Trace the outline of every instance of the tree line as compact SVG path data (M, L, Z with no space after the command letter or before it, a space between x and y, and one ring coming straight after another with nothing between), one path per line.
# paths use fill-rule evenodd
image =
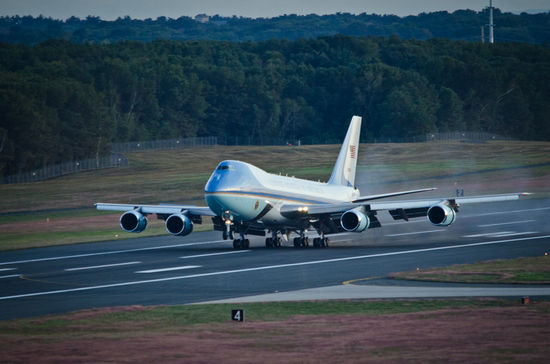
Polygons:
M420 14L416 16L399 17L394 15L358 14L340 13L328 15L317 15L313 14L300 16L292 14L271 18L252 18L211 16L201 15L194 18L182 16L175 19L164 17L153 19L133 19L127 16L111 21L103 20L98 17L89 16L84 19L73 17L63 20L42 17L22 16L0 17L0 41L14 43L35 44L50 39L64 39L79 43L87 42L96 43L112 43L124 40L132 40L148 42L159 39L184 40L258 41L275 38L293 40L340 34L354 36L389 36L394 34L404 39L416 39L445 38L454 40L481 41L481 28L488 24L488 8L481 11L465 10L458 10L451 13L444 11ZM535 14L524 13L520 14L504 13L495 8L496 42L523 42L548 45L550 41L550 12Z
M545 47L518 43L486 44L435 39L426 41L401 39L397 37L354 37L337 35L315 39L273 40L254 42L188 41L121 42L108 45L78 44L70 41L52 40L34 45L0 43L0 169L3 176L55 163L104 155L108 153L112 142L203 136L234 138L244 135L259 141L275 138L291 140L306 138L313 142L331 140L338 143L345 133L350 117L355 114L363 116L362 141L378 138L404 138L428 133L462 130L491 132L519 139L550 140L550 50Z

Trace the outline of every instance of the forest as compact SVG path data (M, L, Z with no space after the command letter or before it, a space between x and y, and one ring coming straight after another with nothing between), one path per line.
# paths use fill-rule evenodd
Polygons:
M341 13L326 15L296 15L292 14L271 18L260 18L228 17L199 15L194 18L183 16L176 18L159 17L155 19L132 19L128 16L109 21L92 16L83 19L72 17L65 20L27 16L0 17L0 41L15 43L34 44L50 39L64 39L79 43L89 42L99 44L112 43L123 40L132 40L148 42L159 39L182 40L217 40L238 42L267 40L275 38L293 40L340 34L354 36L385 36L396 35L403 39L414 39L425 40L433 38L444 38L454 40L480 41L482 26L485 31L485 38L488 39L488 8L481 11L459 10L449 13L445 11L420 14L416 16L399 17L394 15L358 14ZM496 42L522 42L548 45L550 41L550 13L529 14L525 13L520 14L504 13L495 8L494 15Z
M362 142L377 138L404 138L439 131L485 131L519 139L550 140L550 51L547 47L521 43L486 43L443 40L405 40L398 37L357 37L336 35L309 39L287 40L281 39L253 42L155 40L151 42L123 41L112 44L77 43L64 40L50 40L33 45L0 43L0 172L3 176L42 167L53 163L82 159L108 154L112 142L199 136L217 136L223 139L245 136L259 143L305 139L311 142L339 142L345 133L350 117L355 114L363 116Z

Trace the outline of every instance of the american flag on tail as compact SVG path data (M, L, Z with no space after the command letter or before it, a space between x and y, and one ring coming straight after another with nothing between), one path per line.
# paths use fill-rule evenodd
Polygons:
M355 159L356 157L356 146L352 145L350 145L350 158Z

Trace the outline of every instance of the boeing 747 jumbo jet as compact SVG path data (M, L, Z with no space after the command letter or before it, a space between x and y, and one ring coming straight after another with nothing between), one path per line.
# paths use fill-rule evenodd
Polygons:
M293 232L298 236L293 239L294 247L307 247L311 243L305 232L313 228L319 235L312 240L313 247L328 247L327 235L342 232L359 232L382 226L377 217L378 211L388 211L394 220L407 220L411 218L426 217L429 222L437 226L448 226L454 222L460 204L517 200L524 193L455 198L441 198L417 200L379 202L380 199L434 190L430 188L363 196L355 186L355 179L361 123L361 117L353 116L329 181L324 183L271 174L245 162L230 160L222 161L210 177L205 187L205 197L208 207L185 205L145 205L97 203L97 210L124 211L120 219L120 226L124 231L138 233L147 227L147 215L156 214L159 219L165 220L167 232L176 236L185 236L192 232L194 223L202 224L202 216L212 217L214 229L222 232L223 239L232 239L234 249L246 249L250 246L246 235L266 236L265 245L269 248L280 247L284 240L289 241ZM234 239L236 233L239 237Z

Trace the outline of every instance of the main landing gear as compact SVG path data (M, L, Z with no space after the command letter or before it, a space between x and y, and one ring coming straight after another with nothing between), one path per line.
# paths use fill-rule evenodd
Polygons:
M294 238L293 243L294 243L294 247L299 248L308 248L310 243L309 237L305 236L304 231L300 232L300 237L298 237ZM315 238L313 240L313 247L316 248L323 248L328 247L329 242L328 238L324 236L324 233L321 233L321 237Z
M233 242L233 247L235 250L248 249L249 249L250 242L249 239L244 239L234 239Z
M277 235L277 232L274 232L271 238L266 238L265 241L266 248L280 248L282 245L282 238Z
M320 237L318 238L314 238L313 241L313 247L318 248L325 248L329 246L329 239L326 237Z

